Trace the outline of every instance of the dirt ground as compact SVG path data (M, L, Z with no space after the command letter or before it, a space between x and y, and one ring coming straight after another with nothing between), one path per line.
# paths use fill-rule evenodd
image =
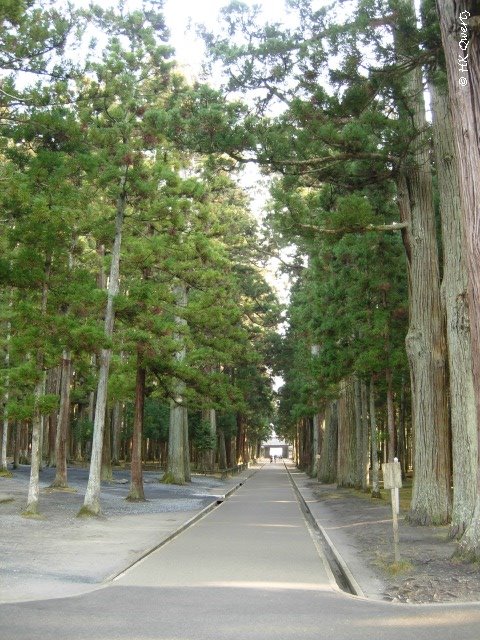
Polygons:
M384 596L386 600L409 603L424 603L480 601L480 565L463 563L452 558L457 544L448 537L449 527L412 526L405 519L406 512L401 510L399 515L400 561L398 570L393 565L393 536L391 507L388 500L373 499L367 494L347 489L339 489L332 485L322 485L313 482L309 485L318 500L331 510L345 532L352 537L353 544L385 586Z

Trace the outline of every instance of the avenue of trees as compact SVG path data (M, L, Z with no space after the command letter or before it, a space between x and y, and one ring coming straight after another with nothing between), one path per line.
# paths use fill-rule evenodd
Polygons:
M26 1L2 6L0 114L1 122L1 290L3 430L1 465L7 471L7 459L32 464L26 514L39 514L39 470L43 464L56 466L55 488L68 488L67 460L89 461L90 473L82 514L100 513L100 481L111 477L111 465L124 458L131 463L132 479L129 500L143 500L142 461L162 462L164 482L189 482L191 461L201 470L233 467L255 456L272 418L272 392L265 362L270 335L278 323L277 300L263 277L256 247L256 224L248 210L248 199L232 179L233 163L227 156L183 149L173 143L162 123L169 107L189 98L189 88L175 66L165 25L155 3L145 3L141 10L130 12L93 7L87 12L74 11L55 3ZM92 35L102 34L105 44L89 46Z
M422 0L418 16L413 0L356 0L319 7L313 0L288 0L288 24L264 24L259 9L234 1L223 10L216 34L201 28L211 69L224 75L222 90L185 82L174 63L159 2L146 2L134 13L93 8L86 12L58 9L58 3L6 2L0 10L1 221L0 255L3 421L2 468L10 451L32 463L27 513L38 512L38 472L44 458L57 469L56 486L66 486L66 459L90 460L90 477L82 513L99 513L100 480L122 456L132 464L131 500L143 499L142 460L162 460L165 482L189 482L191 460L201 468L225 467L254 458L272 420L271 372L284 377L277 404L276 432L294 443L297 463L320 480L379 492L379 462L399 459L404 474L414 471L410 519L417 524L449 524L463 558L480 559L480 258L479 254L480 114L480 9L474 0ZM266 228L261 239L248 212L248 201L232 177L235 169L253 162L272 180ZM261 272L259 255L284 257L283 248L297 253L286 265L293 284L283 333L274 334L280 318L278 305ZM105 45L88 46L90 34L102 32Z
M478 293L479 59L479 12L477 3L422 0L418 16L413 0L361 0L324 6L309 0L290 0L288 25L263 23L257 11L234 1L223 11L223 32L204 33L212 65L222 67L228 92L245 95L256 105L255 117L245 124L255 142L236 157L241 162L256 162L273 176L269 239L272 246L297 246L298 255L291 267L294 282L285 337L279 340L276 369L286 382L280 393L278 432L295 442L297 462L322 481L366 488L370 479L373 494L378 494L378 461L399 458L404 472L413 469L413 490L409 519L416 524L451 524L451 534L461 540L458 551L467 558L480 557L479 484L479 448Z

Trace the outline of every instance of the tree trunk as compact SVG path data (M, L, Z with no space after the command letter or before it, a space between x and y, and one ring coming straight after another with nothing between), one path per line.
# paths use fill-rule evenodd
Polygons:
M5 357L4 361L6 374L4 397L3 420L2 443L1 448L0 471L4 474L8 474L7 454L7 450L9 426L8 403L9 399L9 387L10 381L9 376L10 356L11 324L9 321L6 328L6 340Z
M70 396L72 369L71 353L66 350L63 353L61 379L61 395L55 447L56 471L55 478L50 487L61 488L68 488L67 475L67 441L70 418Z
M362 431L361 448L362 454L359 459L359 464L363 467L362 480L362 490L367 492L369 488L369 463L370 459L369 452L369 425L368 410L367 387L366 383L362 379L361 384L361 397L362 419Z
M100 358L100 364L98 380L90 468L88 483L83 505L79 512L78 516L96 516L100 514L100 500L102 453L108 385L108 379L111 356L111 349L102 348ZM113 334L115 314L114 307L114 300L119 288L119 275L122 229L126 206L126 168L120 186L120 192L117 202L115 229L115 236L111 258L110 274L107 293L107 303L104 329L106 340L111 340Z
M202 422L209 424L210 428L209 430L213 445L212 448L202 451L200 455L200 470L204 473L208 470L213 471L215 464L215 444L217 439L216 420L216 413L215 409L204 409L202 412Z
M355 410L354 385L353 377L341 381L340 386L340 395L338 405L338 451L337 474L337 483L339 487L354 487L356 483L356 467L357 463L356 454L356 433Z
M145 501L143 481L142 458L142 442L144 418L145 385L146 377L146 370L142 365L140 348L138 348L137 355L137 368L136 381L135 404L132 446L131 477L131 484L129 493L126 499L130 501Z
M227 457L226 450L225 435L223 429L219 429L218 432L219 438L218 442L219 452L219 460L218 462L220 471L227 468Z
M47 467L56 467L56 441L58 421L58 414L56 410L49 415L48 422L48 452Z
M177 378L174 382L174 398L171 399L170 408L169 442L167 468L161 482L176 484L185 484L189 475L186 466L186 458L188 454L188 423L186 415L187 410L184 404L185 383ZM186 350L184 337L182 333L187 323L183 316L179 315L174 318L179 331L174 336L179 344L175 357L178 363L182 364L186 357ZM174 286L173 290L177 308L181 310L187 306L187 289L184 283L179 283Z
M120 462L120 437L122 426L122 404L117 401L114 405L113 409L112 428L113 433L112 436L112 464L117 466Z
M448 104L448 97L445 91L432 85L430 91L432 100L434 143L439 189L444 261L442 295L446 316L449 369L453 470L453 500L451 530L452 537L461 537L474 512L476 493L477 443L477 424L472 369L472 360L467 299L468 276L463 252L462 209L458 174L456 163L452 161L455 156L451 114Z
M310 475L313 477L317 477L318 473L318 459L320 448L320 433L321 425L323 418L318 412L313 416L312 435L311 467Z
M366 470L363 464L364 455L363 446L364 442L363 433L362 406L361 395L361 385L357 375L354 375L353 379L354 389L355 431L356 429L356 450L357 454L356 467L356 487L359 489L365 486L365 480Z
M245 422L242 414L237 412L236 421L237 425L236 440L236 464L246 463L245 456L245 443L246 439L245 426Z
M20 462L21 435L21 424L17 420L15 423L14 447L13 469L18 469Z
M336 482L337 469L338 443L338 416L337 401L328 403L325 414L325 434L322 448L320 456L318 478L319 482L330 484Z
M445 329L440 297L439 269L432 181L423 89L422 68L418 65L405 76L405 88L398 101L398 107L405 122L412 122L416 132L414 145L407 160L397 173L397 195L401 221L407 224L402 233L407 259L409 287L410 324L406 339L406 347L410 368L412 396L412 415L414 439L414 477L412 501L409 517L414 524L444 524L449 521L451 512L449 427ZM416 28L416 18L413 0L401 0L397 5L403 9L401 19L395 28L395 43L398 60L402 62L420 53L418 47L411 37L411 30Z
M216 443L217 437L217 431L216 410L211 408L209 412L210 416L210 431L213 443ZM214 472L215 468L215 446L210 452L209 459L209 463L210 471Z
M111 449L111 435L113 416L113 410L109 411L107 408L106 412L102 450L101 477L101 481L108 482L112 482L113 480L112 460Z
M310 473L312 477L318 477L318 460L320 451L319 444L320 431L322 419L318 412L316 412L313 417L312 434L311 470ZM311 355L313 360L320 354L320 345L314 343L311 347Z
M183 408L183 419L184 441L184 445L183 449L184 453L184 464L185 482L191 482L191 476L190 453L189 435L188 418L188 409L185 405Z
M372 486L371 495L374 498L381 498L379 479L379 470L377 432L375 400L375 384L373 376L372 376L370 384L370 394L369 398L370 402L371 447Z
M35 386L34 393L34 407L32 421L31 465L29 487L26 508L22 515L29 517L39 517L38 505L39 501L39 474L41 466L42 447L42 416L40 404L41 399L45 392L44 352L39 348L36 359L39 378ZM47 255L45 263L44 280L43 285L41 307L40 312L42 317L46 316L47 308L47 302L52 261L51 255Z
M22 515L29 517L40 517L38 506L39 500L39 475L41 463L41 418L40 401L44 391L43 374L41 380L36 384L34 394L34 412L32 420L31 462L30 478L26 508Z
M8 390L4 393L4 399L5 403L3 415L3 424L2 435L1 452L0 473L4 474L8 474L7 453L7 449L9 430L9 424L8 409L7 405L9 397Z
M176 398L170 400L170 411L169 434L168 451L167 470L161 482L176 484L186 484L185 474L184 434L184 407L177 402L183 398L184 388L184 384L177 381L176 390Z
M453 127L463 220L463 245L468 275L468 302L471 336L472 367L477 421L477 475L475 508L459 547L459 554L469 559L480 560L480 189L480 20L478 8L471 0L436 0L446 61Z
M398 436L398 455L401 467L402 478L406 478L407 464L407 450L406 427L405 421L406 413L405 383L404 377L402 374L400 397L399 417Z
M395 445L396 439L395 417L394 406L393 378L391 368L387 368L385 372L387 391L387 420L388 442L388 462L393 462L397 454Z
M48 415L47 424L46 435L44 439L45 455L46 463L48 467L56 467L56 444L58 417L59 410L55 409ZM46 393L51 394L61 397L60 389L61 383L61 365L48 370L46 386Z

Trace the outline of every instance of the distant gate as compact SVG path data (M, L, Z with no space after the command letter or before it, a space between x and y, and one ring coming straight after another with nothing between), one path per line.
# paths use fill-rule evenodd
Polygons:
M271 456L275 456L285 458L289 458L293 457L293 447L283 440L279 439L274 432L272 432L269 439L262 443L260 455L265 458L270 458Z
M274 456L285 458L289 458L289 445L263 445L261 448L261 456L266 458Z

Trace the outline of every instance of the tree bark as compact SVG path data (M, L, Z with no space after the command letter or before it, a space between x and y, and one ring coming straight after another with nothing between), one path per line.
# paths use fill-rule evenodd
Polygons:
M56 467L56 446L57 430L59 415L59 410L55 409L48 415L47 422L47 432L44 441L46 452L46 462L48 467ZM46 393L55 395L61 398L61 374L62 364L49 370L47 374Z
M27 517L39 517L39 474L41 466L41 462L42 452L41 448L42 440L42 415L40 405L41 399L45 392L44 352L39 348L36 358L38 375L39 377L34 389L34 407L32 421L31 469L26 509L22 514ZM45 266L41 305L40 312L42 317L46 316L47 308L47 302L52 261L51 255L47 255L45 262Z
M83 505L79 512L78 516L97 516L101 513L100 502L102 453L108 385L108 379L111 356L111 348L102 348L100 358L100 364L98 380L90 468L88 483ZM120 255L123 223L126 206L126 167L120 185L120 190L116 210L115 235L111 258L110 274L107 295L107 304L105 317L104 332L107 340L111 340L113 334L115 314L114 307L114 299L118 293L119 285Z
M183 419L184 441L184 445L183 449L184 453L184 466L185 482L191 482L191 475L190 452L189 434L188 417L188 409L185 405L183 408Z
M319 465L318 480L323 483L330 484L336 482L337 463L338 451L338 414L337 401L328 403L325 414L325 434L321 451Z
M122 404L117 401L114 405L113 409L112 428L113 433L112 436L112 464L117 465L120 463L120 437L122 426Z
M186 457L188 449L188 438L186 441L186 434L188 437L188 419L186 415L187 410L184 404L185 382L177 378L174 382L174 397L170 402L170 413L168 459L166 472L161 482L176 484L186 484L189 473L186 468ZM186 357L185 341L182 332L186 326L187 322L181 315L177 315L174 319L179 331L174 336L179 344L175 357L178 363L183 363ZM187 289L185 283L177 283L173 289L177 308L182 311L187 305Z
M113 416L113 409L111 412L107 407L106 411L104 431L103 440L102 451L101 474L101 481L108 482L112 482L113 480L112 460L111 449L111 436Z
M61 382L61 395L55 447L56 471L55 478L50 487L61 488L68 488L67 473L67 441L70 418L70 396L72 369L71 352L64 350L62 359Z
M15 423L14 450L13 469L17 469L19 467L20 461L21 436L21 424L17 420Z
M468 302L471 337L472 366L477 422L477 455L475 508L459 546L459 555L474 560L480 560L480 19L477 5L470 0L436 0L446 61L459 182L463 228L463 245L468 275Z
M216 410L211 408L209 412L210 416L210 431L212 438L212 442L215 443L217 439L217 429ZM214 472L215 468L215 446L210 452L209 460L210 466L210 471Z
M431 84L430 90L432 101L434 144L440 201L444 263L443 271L442 296L446 318L449 371L451 423L452 435L453 501L450 531L452 537L461 537L474 511L476 495L477 442L477 424L472 369L471 340L468 313L467 296L468 278L463 249L462 208L457 167L454 161L455 151L451 114L448 103L448 96L444 90Z
M34 412L32 420L31 463L30 477L26 508L22 515L29 517L39 517L39 475L41 463L41 424L40 401L44 391L43 375L42 379L36 384L34 392Z
M219 459L218 463L219 465L219 469L223 470L227 468L227 457L226 450L225 435L223 429L219 429L218 432L219 440L218 438L219 445L218 443L219 451Z
M363 450L362 452L363 439L362 428L363 430L362 413L362 396L360 386L360 381L356 373L353 378L353 389L355 413L355 446L357 453L357 458L355 467L356 469L356 485L357 489L361 489L364 483L364 470L362 462L363 460Z
M357 475L356 472L357 461L356 452L356 430L355 411L354 382L352 376L340 382L340 396L338 404L338 451L337 474L337 483L339 487L355 487Z
M236 440L236 463L239 464L247 462L246 457L245 451L246 447L246 440L245 423L243 415L241 413L237 413L236 420L237 425Z
M370 382L370 389L369 400L370 406L371 444L371 456L372 478L372 483L371 496L374 498L381 498L381 495L379 481L379 472L378 451L376 414L375 401L375 384L373 375Z
M359 459L359 464L363 467L362 480L362 490L367 492L369 487L369 463L370 459L369 450L369 426L367 390L367 384L362 380L360 384L361 388L362 427L361 449L362 453Z
M398 436L398 443L397 450L402 472L402 478L406 478L407 464L407 449L406 426L405 422L406 412L405 381L403 374L402 376L401 382L399 415Z
M210 424L210 434L212 439L213 447L201 452L201 458L200 471L205 472L208 470L213 471L215 463L215 443L217 438L216 419L216 413L215 409L204 409L202 412L202 422Z
M312 436L311 466L310 476L317 477L318 473L318 459L320 448L320 433L321 425L323 418L321 414L317 412L313 415Z
M385 372L387 391L387 419L388 441L388 461L393 462L397 454L395 445L396 441L395 434L396 431L395 422L393 382L392 370L388 367Z
M0 470L3 474L8 474L7 453L8 438L9 426L9 418L8 409L9 393L10 377L9 379L10 356L11 322L7 322L5 355L4 362L6 373L4 397L3 419L2 442L1 447Z
M142 442L144 418L144 411L146 371L142 364L141 352L141 348L138 346L137 355L137 366L136 381L135 404L132 446L131 475L131 482L129 494L126 499L130 501L145 501L143 481L142 458Z

